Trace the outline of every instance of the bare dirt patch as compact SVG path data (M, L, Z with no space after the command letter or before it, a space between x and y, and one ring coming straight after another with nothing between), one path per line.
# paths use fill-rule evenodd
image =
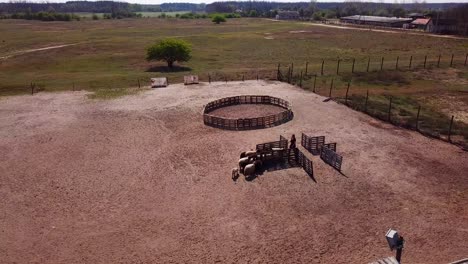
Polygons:
M179 84L109 101L89 100L84 92L50 93L4 98L0 106L0 254L4 263L127 263L131 262L148 263L287 263L366 263L391 254L383 234L391 227L398 229L407 241L403 258L406 263L445 263L465 257L468 238L468 162L468 154L455 146L386 124L332 102L322 102L325 98L282 83L254 81L222 83L187 87ZM312 135L325 135L328 142L338 142L338 150L344 157L343 176L326 165L317 157L312 157L316 183L298 168L267 173L251 182L231 180L231 169L236 166L240 152L253 148L257 143L277 140L280 134L286 137L302 132ZM241 94L264 94L282 98L294 104L295 119L274 128L238 132L218 129L203 125L202 112L204 105L216 99Z
M468 84L468 80L465 78L461 77L461 75L462 71L458 69L453 68L437 69L433 68L435 69L422 69L415 72L414 73L416 78L426 80L431 80L440 81L449 84L467 85Z
M210 111L210 115L232 119L247 118L253 118L267 116L277 114L281 112L285 111L285 109L274 105L262 104L243 104L241 105L237 105L229 106L217 109L211 112Z

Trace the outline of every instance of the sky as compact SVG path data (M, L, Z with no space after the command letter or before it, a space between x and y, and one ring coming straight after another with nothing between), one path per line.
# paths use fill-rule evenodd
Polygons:
M133 3L146 4L150 4L173 3L180 2L187 3L185 2L194 3L209 3L217 1L232 1L230 0L114 0L119 1ZM425 0L425 2L430 3L454 3L452 2L461 3L468 3L468 0ZM394 2L403 3L411 3L415 0L375 0L372 2L377 2L396 3ZM68 0L27 0L27 2L36 2L40 3L47 2L65 2ZM306 0L266 0L264 1L281 2L309 2ZM344 0L319 0L316 2L344 2ZM0 2L9 2L9 0L0 0ZM417 0L418 2L422 2L422 0ZM364 1L361 0L361 2L366 2Z

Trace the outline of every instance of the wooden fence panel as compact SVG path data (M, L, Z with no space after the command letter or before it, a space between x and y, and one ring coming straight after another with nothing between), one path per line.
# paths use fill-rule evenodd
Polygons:
M342 164L343 160L343 157L332 150L327 148L328 147L322 147L321 153L320 156L322 160L334 168L339 171L341 171Z
M303 133L301 139L301 145L311 153L311 154L316 155L320 154L320 151L322 147L325 143L325 136L321 136L311 137L308 136ZM335 146L336 148L336 143Z
M204 124L219 128L234 130L241 130L263 128L279 125L293 119L293 114L289 102L279 98L269 96L251 95L245 95L243 96L237 96L218 99L207 104L204 109ZM272 104L286 109L284 111L274 115L247 119L227 119L207 114L219 108L233 105L237 105L240 104Z

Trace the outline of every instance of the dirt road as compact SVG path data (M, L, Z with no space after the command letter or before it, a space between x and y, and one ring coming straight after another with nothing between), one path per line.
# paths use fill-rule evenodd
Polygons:
M324 98L283 83L250 81L244 82L202 84L194 86L173 85L110 101L95 101L87 99L85 92L46 93L0 99L0 255L4 263L248 263L365 263L391 255L384 237L388 227L399 230L407 242L403 258L405 263L444 263L465 257L468 238L468 154L455 146L386 124L332 102L323 102ZM313 156L315 181L299 168L269 172L250 182L241 179L235 184L231 179L231 169L235 167L240 152L253 148L258 143L276 140L281 134L289 138L293 132L300 138L301 131L313 135L325 135L328 142L337 142L339 151L344 157L343 176ZM274 128L250 131L225 131L202 125L202 106L214 99L243 94L269 95L286 99L292 103L295 115L292 121Z
M50 46L39 48L24 50L16 51L7 55L3 56L0 57L0 60L7 59L11 57L25 54L33 52L48 50L52 49L56 49L79 44L80 43L75 43L71 44L66 44L60 45Z

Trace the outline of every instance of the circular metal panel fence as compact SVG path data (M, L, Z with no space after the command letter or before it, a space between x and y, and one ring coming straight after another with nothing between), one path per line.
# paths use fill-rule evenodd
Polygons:
M278 98L270 96L252 95L245 95L241 96L236 96L218 99L209 103L205 106L203 114L204 124L210 126L222 129L233 130L245 130L266 128L280 125L289 121L293 118L292 106L288 101ZM210 113L217 109L229 106L239 105L242 104L266 104L278 106L284 109L282 112L272 115L250 118L243 118L233 119L221 117L211 114Z

